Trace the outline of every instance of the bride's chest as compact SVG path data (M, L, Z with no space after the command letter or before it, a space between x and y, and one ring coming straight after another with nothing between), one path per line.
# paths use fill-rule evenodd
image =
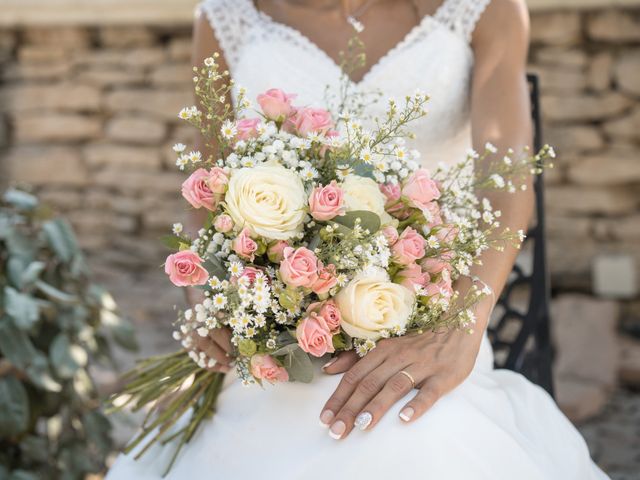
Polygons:
M352 87L364 91L380 91L387 97L400 98L419 89L431 96L428 108L430 113L427 120L434 134L446 133L438 130L448 124L457 122L458 118L467 117L471 71L473 66L473 54L468 44L449 30L432 21L418 38L409 36L373 65L360 82L352 83ZM246 89L250 99L266 89L276 87L298 95L298 104L324 106L326 90L339 84L340 68L331 58L307 39L292 32L285 34L257 26L248 30L233 66L232 72L235 82Z

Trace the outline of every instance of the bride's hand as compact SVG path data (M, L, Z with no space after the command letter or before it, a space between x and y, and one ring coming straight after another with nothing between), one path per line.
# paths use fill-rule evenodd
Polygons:
M400 410L399 417L405 422L414 421L427 411L439 398L459 385L472 371L480 346L482 331L471 334L460 331L451 331L444 333L427 333L381 340L374 349L361 359L352 351L343 353L323 367L326 374L345 373L337 389L325 405L320 416L321 423L331 428L329 434L336 439L344 438L353 430L356 419L360 429L368 430L374 427L388 410L415 387L419 392Z

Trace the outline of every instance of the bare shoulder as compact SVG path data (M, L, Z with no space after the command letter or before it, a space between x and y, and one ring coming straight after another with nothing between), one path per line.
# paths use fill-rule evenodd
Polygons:
M525 0L492 0L487 7L485 12L480 18L473 35L473 42L475 46L480 47L484 45L491 45L493 49L501 44L503 47L528 45L530 26L528 9Z
M492 0L478 22L472 38L472 42L476 57L481 62L485 59L490 63L494 63L500 58L507 57L512 63L523 63L526 59L529 43L530 26L528 9L525 0Z

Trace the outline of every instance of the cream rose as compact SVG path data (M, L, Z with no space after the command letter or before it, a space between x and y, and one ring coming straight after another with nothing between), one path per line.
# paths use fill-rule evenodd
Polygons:
M296 235L301 229L306 214L305 210L307 197L301 180L295 173L276 163L269 163L252 168L244 168L232 172L225 198L228 213L238 228L248 228L252 234L272 240L286 240Z
M414 307L414 294L408 289L398 284L392 283L383 269L373 268L356 276L351 282L336 295L334 299L341 313L341 326L348 335L356 338L378 340L381 336L381 331L396 327L405 328Z
M346 176L342 184L340 185L344 193L344 200L347 212L361 210L370 211L377 214L380 218L383 226L394 223L393 219L385 210L386 197L380 192L379 185L373 180L369 178L351 174Z

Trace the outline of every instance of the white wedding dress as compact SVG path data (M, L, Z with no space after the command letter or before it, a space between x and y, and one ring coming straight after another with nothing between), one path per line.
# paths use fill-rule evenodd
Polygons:
M355 429L348 438L335 442L319 424L320 410L337 386L341 375L328 376L319 369L326 359L316 361L317 372L312 384L289 383L265 387L243 387L232 374L227 377L215 416L205 424L183 451L166 479L173 480L222 479L396 479L463 480L590 480L608 478L590 459L586 443L545 392L514 372L494 369L492 349L485 336L474 370L462 384L440 400L418 421L405 425L398 417L398 411L416 392L411 393L388 412L374 429L364 432ZM425 166L461 160L471 145L469 109L469 86L474 57L469 42L474 26L490 0L447 0L434 16L427 16L394 48L380 60L354 88L379 90L398 98L419 88L430 95L429 115L414 127ZM248 90L248 99L273 86L298 95L297 104L322 106L326 85L335 85L341 72L335 62L301 33L257 11L251 0L205 0L197 11L208 16L236 82ZM154 447L136 462L131 455L118 457L106 480L160 480L174 446Z

